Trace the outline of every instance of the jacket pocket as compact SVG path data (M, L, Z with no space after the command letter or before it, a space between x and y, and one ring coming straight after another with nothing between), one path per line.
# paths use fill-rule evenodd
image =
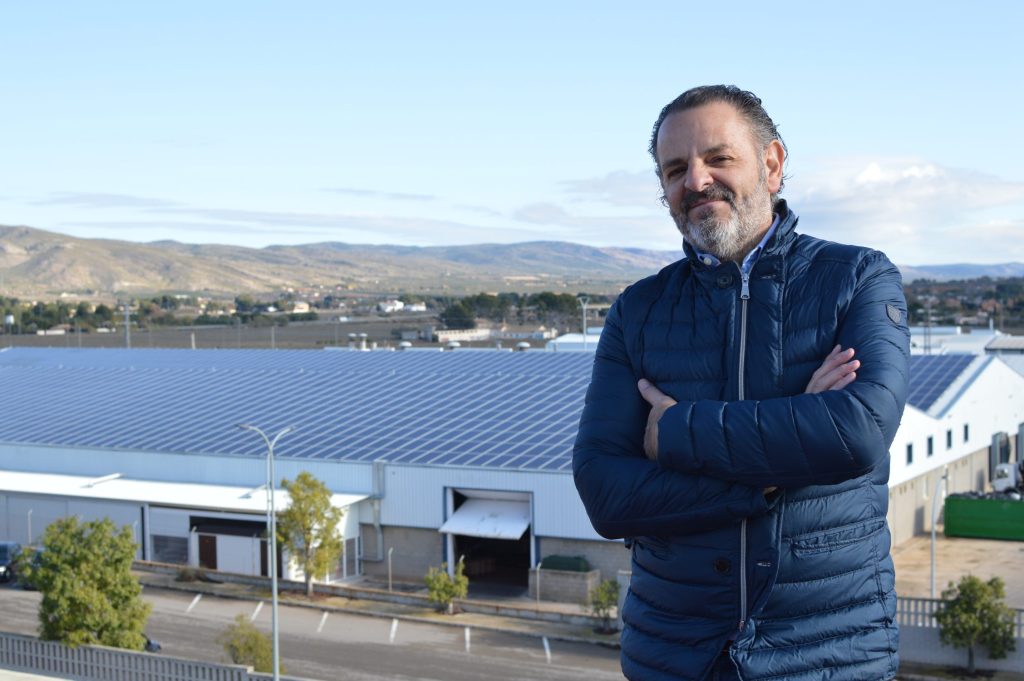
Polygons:
M660 560L667 560L670 553L670 549L668 541L659 537L647 536L632 537L634 556L638 553L649 555Z
M802 555L808 555L832 551L866 540L878 534L885 528L886 522L885 518L876 518L822 531L795 536L790 539L793 552Z

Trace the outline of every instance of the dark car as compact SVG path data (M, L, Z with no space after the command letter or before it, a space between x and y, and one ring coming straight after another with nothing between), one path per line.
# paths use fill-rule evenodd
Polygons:
M0 581L5 583L10 581L14 578L16 573L15 566L15 561L21 549L18 543L11 541L0 541Z

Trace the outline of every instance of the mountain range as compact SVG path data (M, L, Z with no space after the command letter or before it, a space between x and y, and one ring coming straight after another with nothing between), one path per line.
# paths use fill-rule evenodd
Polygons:
M10 296L48 298L68 292L96 298L162 292L198 293L216 296L323 287L375 293L411 292L460 294L484 291L554 291L614 293L632 281L655 272L680 257L680 252L622 248L600 248L565 242L541 241L510 244L487 244L423 247L349 244L334 242L259 248L223 245L193 245L170 241L144 243L116 240L79 238L28 227L0 226L0 293ZM906 281L922 278L941 280L962 278L1024 276L1024 262L995 265L959 264L901 267Z

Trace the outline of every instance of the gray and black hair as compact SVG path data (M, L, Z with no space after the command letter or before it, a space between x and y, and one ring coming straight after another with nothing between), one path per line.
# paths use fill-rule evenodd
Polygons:
M760 146L759 152L774 140L778 140L782 146L788 159L788 150L775 124L763 107L761 99L751 92L743 90L734 85L707 85L693 88L682 93L662 109L654 125L650 141L649 151L655 163L656 172L660 173L656 147L658 135L663 122L671 114L718 102L728 103L747 119ZM779 192L784 186L780 184Z

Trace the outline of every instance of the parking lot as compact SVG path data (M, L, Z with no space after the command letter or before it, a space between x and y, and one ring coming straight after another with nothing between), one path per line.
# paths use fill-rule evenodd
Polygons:
M1001 577L1006 584L1007 605L1024 610L1024 542L962 538L945 538L940 531L937 535L936 548L936 597L941 597L941 593L950 581L958 581L963 575L972 574L987 580L992 577ZM892 553L896 568L897 594L904 597L930 597L931 547L930 537L926 535L912 538L893 549Z

